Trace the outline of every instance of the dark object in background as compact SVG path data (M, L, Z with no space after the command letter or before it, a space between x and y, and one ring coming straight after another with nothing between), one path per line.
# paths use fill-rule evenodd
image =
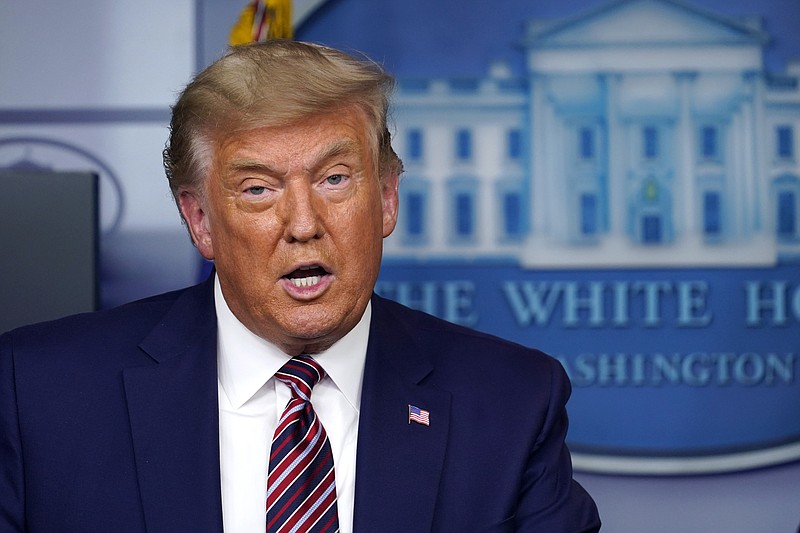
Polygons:
M13 169L0 171L0 333L21 325L57 318L74 313L96 310L98 306L98 175L88 172L57 172Z

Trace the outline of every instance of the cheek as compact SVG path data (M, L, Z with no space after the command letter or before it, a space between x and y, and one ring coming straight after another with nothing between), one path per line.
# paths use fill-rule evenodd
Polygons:
M230 236L240 240L244 240L268 232L270 228L274 227L274 214L272 210L257 210L240 206L233 202L223 207L222 214L222 223L224 224L226 233Z
M264 255L268 255L267 259L271 258L274 245L274 228L264 216L258 217L250 215L235 215L218 221L214 221L214 238L217 245L215 249L218 256L226 256L227 262L234 268L241 267L248 263L264 264L265 259Z
M363 207L347 219L347 249L342 252L348 260L352 260L353 264L360 265L359 270L363 275L372 270L372 266L380 262L382 252L383 228L382 212L380 206L373 205L368 208Z
M370 198L349 207L346 214L347 226L353 238L357 239L365 245L365 240L371 239L382 238L381 234L383 225L383 213L381 201L372 196Z

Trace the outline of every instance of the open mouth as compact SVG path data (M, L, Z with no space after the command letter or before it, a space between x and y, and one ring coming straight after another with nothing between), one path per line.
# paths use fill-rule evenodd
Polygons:
M319 266L300 267L284 277L296 287L305 288L315 286L323 279L323 277L330 274L325 269Z

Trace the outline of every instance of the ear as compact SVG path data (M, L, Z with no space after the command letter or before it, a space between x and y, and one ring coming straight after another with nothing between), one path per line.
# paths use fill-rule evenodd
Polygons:
M396 225L398 213L399 197L398 189L399 187L399 176L396 174L391 174L384 177L381 184L382 190L383 232L383 238L388 237L394 230Z
M212 237L209 220L203 202L197 193L186 191L182 191L179 195L179 203L181 212L186 222L193 241L198 250L205 259L214 260Z

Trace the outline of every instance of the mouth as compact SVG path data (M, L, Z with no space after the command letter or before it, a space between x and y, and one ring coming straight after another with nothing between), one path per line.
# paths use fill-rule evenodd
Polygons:
M288 280L294 287L301 289L310 288L319 284L324 278L330 274L326 269L318 265L312 265L300 267L284 276L284 279Z

